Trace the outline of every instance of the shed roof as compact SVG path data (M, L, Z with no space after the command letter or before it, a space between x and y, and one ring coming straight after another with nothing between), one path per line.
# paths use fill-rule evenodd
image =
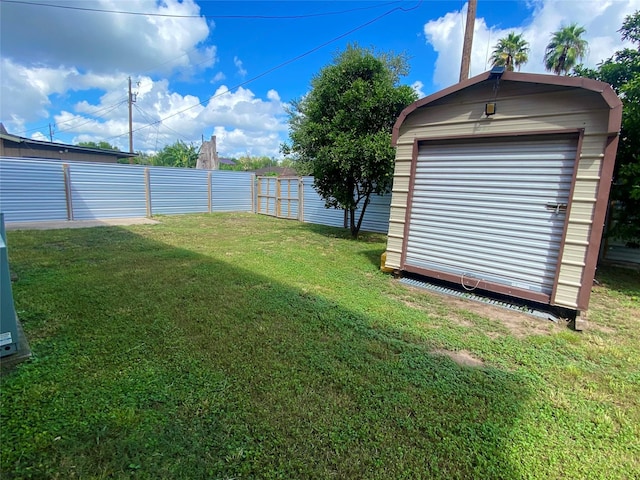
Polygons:
M580 88L600 93L603 99L611 110L609 118L609 132L616 133L621 122L622 110L622 103L610 85L606 83L587 78L512 72L507 71L502 74L499 82L517 82L548 85L572 88ZM393 128L392 135L392 145L397 145L400 127L412 112L431 103L492 78L492 72L488 71L469 79L451 86L418 100L407 107L401 112Z

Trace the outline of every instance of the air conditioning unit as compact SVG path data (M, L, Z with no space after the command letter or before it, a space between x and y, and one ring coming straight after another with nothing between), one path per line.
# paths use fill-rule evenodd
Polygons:
M0 357L4 357L16 353L18 349L18 338L17 319L13 300L6 239L6 234L4 220L4 214L0 212Z

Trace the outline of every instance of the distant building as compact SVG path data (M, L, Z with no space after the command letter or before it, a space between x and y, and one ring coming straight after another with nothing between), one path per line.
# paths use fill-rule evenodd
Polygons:
M92 148L39 140L36 140L9 134L2 123L0 123L0 157L18 157L34 159L54 159L70 161L75 161L109 163L117 163L119 159L126 159L137 157L137 154L117 151Z

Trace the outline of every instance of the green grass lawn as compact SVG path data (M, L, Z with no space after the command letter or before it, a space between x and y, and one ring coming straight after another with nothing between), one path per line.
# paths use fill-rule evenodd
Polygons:
M16 309L32 346L33 358L2 378L0 413L1 478L295 479L544 478L632 479L640 474L640 274L622 269L600 270L591 303L592 329L581 333L518 313L499 310L410 288L379 271L379 258L385 247L385 236L364 233L357 243L341 230L247 214L218 214L162 217L159 225L48 231L8 232L10 263L19 280L13 286ZM455 351L484 363L479 366L462 366L446 353Z

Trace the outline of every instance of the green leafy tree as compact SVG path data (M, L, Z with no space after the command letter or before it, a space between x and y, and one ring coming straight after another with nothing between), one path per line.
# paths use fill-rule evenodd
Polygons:
M545 68L550 71L558 75L564 74L568 74L578 61L582 59L587 52L588 46L588 42L580 37L586 32L585 28L574 23L553 33L551 40L547 46L544 57Z
M121 150L117 147L112 145L105 141L95 142L91 141L88 141L84 142L80 142L76 145L78 146L98 149L117 151Z
M623 40L628 40L635 44L636 48L628 48L618 51L610 58L599 64L597 69L586 69L581 66L574 68L574 74L595 79L609 83L623 101L623 117L611 196L615 206L611 211L611 228L608 236L626 241L630 246L638 246L640 242L640 10L625 18L620 32Z
M257 156L253 157L248 155L237 158L231 158L235 163L234 165L220 164L220 170L245 171L252 171L271 166L279 166L279 163L277 159L265 156Z
M324 67L311 81L312 89L303 99L293 102L289 120L291 145L283 145L283 152L301 163L301 171L308 170L314 177L314 185L328 207L346 209L349 213L349 224L352 236L357 238L371 195L389 193L392 183L395 152L391 144L391 130L398 116L405 107L418 98L409 86L399 85L400 77L408 73L407 59L403 56L384 53L376 54L372 49L364 49L355 45L336 55L332 63ZM356 211L360 206L360 217L356 219Z
M509 71L514 71L514 67L519 71L521 66L528 62L529 47L529 43L524 39L522 35L511 31L505 38L501 38L494 47L491 57L492 66L504 66Z
M173 144L166 146L154 156L149 158L149 164L156 166L165 166L189 168L196 168L199 151L192 143L188 145L179 139Z

